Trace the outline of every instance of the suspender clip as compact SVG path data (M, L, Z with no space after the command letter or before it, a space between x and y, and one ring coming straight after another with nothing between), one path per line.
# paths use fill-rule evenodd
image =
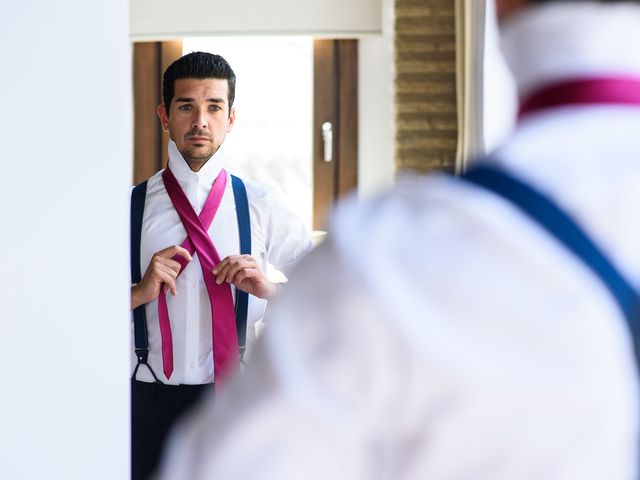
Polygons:
M135 351L138 361L138 363L147 363L148 357L148 349L140 348L136 348Z

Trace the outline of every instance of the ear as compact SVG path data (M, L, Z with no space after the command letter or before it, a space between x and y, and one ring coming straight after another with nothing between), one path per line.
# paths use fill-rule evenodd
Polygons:
M516 13L526 7L530 0L496 0L496 12L499 23L502 23L505 19L511 15Z
M229 117L228 120L228 125L226 131L227 133L231 131L235 121L235 115L236 111L235 107L232 107L230 111Z
M169 131L168 126L168 115L165 106L161 104L157 106L157 114L159 118L164 132L168 132Z

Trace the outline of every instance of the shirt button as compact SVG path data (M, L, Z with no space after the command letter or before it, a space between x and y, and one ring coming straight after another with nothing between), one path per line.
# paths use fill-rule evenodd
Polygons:
M191 285L192 288L195 288L196 286L195 282L194 284L193 282Z
M190 366L192 369L195 368L195 363L193 362L191 362Z

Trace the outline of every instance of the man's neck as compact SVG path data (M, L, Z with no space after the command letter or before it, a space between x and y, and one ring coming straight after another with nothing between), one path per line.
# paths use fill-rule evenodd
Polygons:
M181 153L174 142L170 141L168 150L169 156L169 165L179 179L183 180L192 179L197 179L206 183L213 182L223 167L223 162L222 153L219 148L210 157L189 155L189 152Z
M211 157L208 158L204 160L196 159L188 159L183 157L185 160L191 171L195 172L199 172Z

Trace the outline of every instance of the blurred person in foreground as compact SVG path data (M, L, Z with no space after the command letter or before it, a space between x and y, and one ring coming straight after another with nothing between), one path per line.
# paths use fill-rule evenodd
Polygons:
M638 377L630 317L616 294L596 271L520 207L476 182L435 174L405 185L364 205L345 204L332 223L332 237L303 262L277 307L277 320L271 323L245 375L177 432L160 478L283 479L630 479L638 477ZM509 140L489 158L476 162L480 168L498 169L534 188L561 208L590 237L629 286L640 284L640 54L640 2L497 0L503 49L516 78L521 104L518 126Z

